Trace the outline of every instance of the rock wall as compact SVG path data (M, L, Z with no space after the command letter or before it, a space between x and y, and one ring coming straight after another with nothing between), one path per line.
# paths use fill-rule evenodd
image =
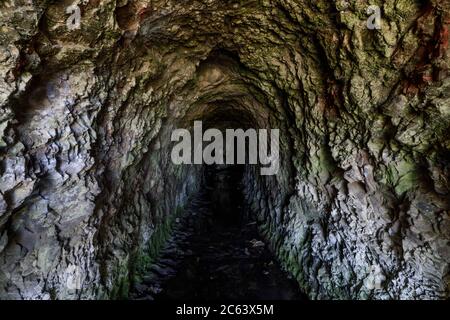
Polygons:
M169 231L171 222L200 184L202 175L200 166L174 166L170 160L170 135L173 128L192 126L192 120L203 119L214 127L237 126L280 129L281 169L277 176L262 178L255 168L248 168L245 179L246 197L274 251L311 298L438 299L449 297L449 156L450 92L448 36L450 6L444 1L311 1L307 0L215 1L122 0L50 1L5 0L0 5L0 175L0 297L13 299L112 298L123 296L151 260ZM367 29L367 6L377 3L382 9L381 29ZM80 29L68 29L66 7L77 4L81 14Z

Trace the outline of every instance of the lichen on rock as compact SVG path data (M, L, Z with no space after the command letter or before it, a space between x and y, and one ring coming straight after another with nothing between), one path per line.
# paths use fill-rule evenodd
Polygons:
M247 203L257 217L262 233L285 268L295 276L303 290L314 299L444 299L449 297L450 224L449 209L450 114L448 37L450 8L447 2L402 0L383 3L381 29L371 30L366 27L368 1L282 0L244 1L104 0L74 1L81 9L81 29L67 30L65 9L73 2L5 0L0 5L0 297L8 299L75 299L116 298L125 293L169 230L168 224L202 183L202 169L198 166L176 166L170 162L171 130L191 126L194 120L203 120L216 127L280 128L281 168L278 176L260 177L254 168L247 168L243 182Z

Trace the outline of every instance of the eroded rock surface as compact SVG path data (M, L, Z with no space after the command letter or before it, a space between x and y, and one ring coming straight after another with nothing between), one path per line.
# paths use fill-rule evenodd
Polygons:
M190 200L182 215L177 219L170 238L139 284L135 285L130 294L131 298L142 300L212 301L235 300L305 300L295 280L288 274L282 270L273 255L261 240L257 228L257 224L249 219L250 217L242 198L239 181L241 170L232 167L218 171L209 169L201 191ZM230 201L221 204L216 199L224 194Z
M450 248L449 187L450 61L448 47L450 5L445 1L373 1L382 7L382 29L369 30L366 26L368 1L286 0L237 1L99 0L52 1L6 0L0 3L0 297L12 299L115 298L126 294L130 284L158 250L170 232L171 223L201 183L200 166L174 166L170 160L170 135L173 128L191 126L193 120L201 119L216 127L280 128L281 170L277 176L261 177L257 168L248 167L244 182L247 199L271 248L311 298L436 299L448 298ZM74 3L81 8L81 29L68 30L66 8Z

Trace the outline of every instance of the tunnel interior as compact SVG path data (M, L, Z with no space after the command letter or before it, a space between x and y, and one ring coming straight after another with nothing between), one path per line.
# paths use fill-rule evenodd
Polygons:
M144 277L144 281L131 282L132 297L138 299L200 299L204 300L235 299L305 299L306 295L302 293L298 285L281 265L265 243L266 239L260 233L261 216L257 219L248 200L253 194L246 194L254 187L247 184L256 180L255 176L260 174L260 164L249 164L250 141L245 139L243 164L238 162L239 145L234 143L232 164L227 163L226 154L226 144L221 150L223 162L212 164L193 164L193 172L186 173L190 177L197 175L198 189L189 195L186 204L187 215L176 219L174 224L179 224L170 238L179 240L169 241L169 250L163 246ZM201 121L203 131L214 129L220 131L224 141L228 130L242 130L270 128L271 117L276 115L263 100L259 100L252 94L252 90L259 91L250 83L242 84L242 80L236 72L239 64L238 57L226 50L216 49L196 68L196 74L207 82L204 95L199 97L189 106L184 114L175 116L173 128L187 128L194 137L193 123ZM187 254L183 257L174 260L173 245ZM182 241L177 238L177 232L182 234ZM290 161L289 157L281 156L284 161ZM203 142L200 149L203 150L207 143ZM231 79L226 79L226 74L232 74Z
M164 301L168 300L199 301L240 300L307 300L306 294L302 293L297 283L282 267L273 254L267 247L258 231L257 224L244 200L242 182L245 169L243 165L212 165L204 168L202 185L199 192L190 199L185 215L176 220L177 225L166 245L161 251L158 258L150 268L141 282L134 285L130 294L133 299Z
M396 0L380 4L381 28L368 28L368 1L288 0L239 1L208 0L111 0L75 1L72 5L79 9L80 24L68 24L67 1L31 1L4 0L0 8L0 299L125 299L220 298L289 299L446 299L449 294L450 189L449 140L450 118L448 26L450 7L443 1ZM175 130L186 129L194 136L197 121L202 121L203 130L216 129L225 136L227 129L279 130L279 142L270 146L279 148L278 173L262 176L263 164L175 164L170 157L176 143L171 138ZM192 286L182 285L196 276L199 282ZM223 290L215 291L208 281Z
M243 179L244 169L242 165L217 166L217 165L206 169L206 180L205 184L210 191L210 198L218 218L223 224L238 225L243 220L249 220L249 213L245 211L246 206L245 206L243 194L242 195L243 189L241 184Z

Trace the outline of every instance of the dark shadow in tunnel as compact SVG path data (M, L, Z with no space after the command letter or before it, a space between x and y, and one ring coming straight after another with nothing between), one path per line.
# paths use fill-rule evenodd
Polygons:
M138 299L145 299L149 296L156 300L184 300L193 301L242 300L306 300L305 295L301 293L298 283L287 274L278 262L274 254L259 232L258 225L245 201L244 178L250 170L254 171L248 164L236 165L217 165L202 165L203 177L198 194L192 197L184 211L183 216L177 219L176 226L171 239L146 277L147 284L138 286L132 296ZM257 122L247 113L236 113L236 109L224 109L209 113L210 117L203 120L203 131L213 127L220 130L240 128L245 131L249 128L259 129ZM234 152L236 164L237 151L236 143Z
M215 164L217 165L202 165L203 177L199 192L190 201L184 211L184 216L178 219L173 235L148 277L146 282L137 289L133 297L146 300L147 295L155 300L186 300L190 301L245 300L305 300L306 296L300 290L298 283L287 274L278 262L274 254L259 232L258 224L246 203L244 177L257 172L247 164L229 165ZM241 130L270 128L268 108L264 108L260 95L253 96L253 91L239 91L243 84L238 82L236 88L226 94L222 92L206 95L190 106L186 113L173 127L187 129L193 134L195 121L202 121L203 132L209 129L219 129L225 137L226 129ZM208 75L209 67L235 69L236 62L233 56L219 53L198 66L198 73ZM237 149L235 145L234 155L236 164ZM246 152L249 150L247 141Z
M180 230L175 232L176 246L164 252L154 275L150 277L151 286L155 288L155 276L160 283L157 294L151 298L158 300L214 301L223 300L305 300L306 296L302 294L297 283L284 272L271 251L259 234L257 223L250 218L244 200L242 180L246 165L204 165L204 183L199 194L192 201L188 209L190 213L180 224ZM167 265L172 266L168 270Z
M244 200L241 183L244 171L244 165L212 165L205 168L205 183L209 198L211 202L212 209L215 215L214 217L217 223L227 226L234 225L238 225L243 221L244 211Z

